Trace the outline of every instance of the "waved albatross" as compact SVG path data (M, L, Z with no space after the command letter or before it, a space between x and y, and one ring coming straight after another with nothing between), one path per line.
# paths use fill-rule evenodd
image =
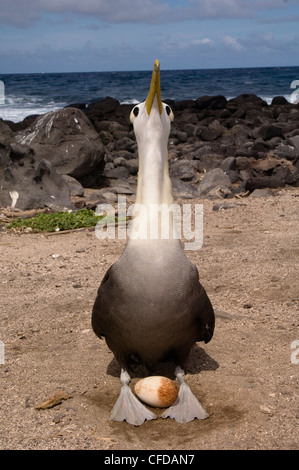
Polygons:
M179 422L187 422L196 418L204 420L208 415L183 379L185 365L192 347L198 341L209 342L213 335L215 320L213 308L207 295L199 280L197 268L190 262L183 250L180 240L173 236L168 238L143 236L157 226L157 218L152 218L151 206L159 204L170 206L172 202L171 182L169 176L167 147L173 113L170 107L161 101L160 76L159 61L155 61L150 88L146 100L133 108L130 118L135 132L138 147L139 165L136 205L143 208L133 220L132 230L120 259L108 269L99 287L92 314L92 327L98 337L104 337L108 346L113 353L121 368L120 380L122 385L119 397L111 413L111 419L115 421L125 421L136 426L157 417L136 398L129 387L131 367L137 359L151 372L160 361L171 361L176 365L175 374L180 384L179 396L175 403L162 414L163 418L170 417ZM169 210L167 223L172 227L171 213Z

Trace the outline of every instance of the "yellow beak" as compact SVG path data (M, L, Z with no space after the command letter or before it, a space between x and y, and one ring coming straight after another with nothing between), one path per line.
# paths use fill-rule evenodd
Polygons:
M162 113L162 102L161 97L160 76L160 67L159 62L160 61L156 60L153 69L151 83L149 92L145 102L145 104L147 111L148 115L150 115L155 95L157 95L158 104L160 116Z

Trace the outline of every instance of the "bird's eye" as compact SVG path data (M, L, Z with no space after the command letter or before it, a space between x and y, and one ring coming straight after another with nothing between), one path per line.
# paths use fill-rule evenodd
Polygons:
M169 105L165 105L165 110L170 119L171 123L174 119L174 115L172 110L170 106Z
M137 117L139 113L139 107L137 106L133 109L133 113L135 117Z

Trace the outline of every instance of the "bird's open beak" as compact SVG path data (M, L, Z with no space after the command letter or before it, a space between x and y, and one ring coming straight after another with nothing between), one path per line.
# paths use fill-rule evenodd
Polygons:
M162 113L162 102L161 97L160 76L160 67L159 62L160 61L156 60L153 69L151 83L149 92L145 102L145 104L147 111L148 115L151 115L150 114L155 96L156 94L157 96L158 104L160 116Z

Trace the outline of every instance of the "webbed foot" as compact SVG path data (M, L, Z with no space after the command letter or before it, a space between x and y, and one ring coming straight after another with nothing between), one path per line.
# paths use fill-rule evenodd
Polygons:
M192 392L190 388L185 382L183 378L184 372L179 366L176 370L176 376L180 384L180 387L178 397L175 403L170 407L162 414L162 418L166 418L169 417L174 419L180 423L185 423L194 420L195 418L200 419L204 419L210 417L206 411L199 402L195 396Z
M155 419L158 417L145 407L134 395L129 387L130 377L126 370L122 369L121 374L121 380L122 386L119 397L115 404L113 408L110 416L113 421L121 421L125 420L132 425L138 426L143 424L145 420L150 420Z

